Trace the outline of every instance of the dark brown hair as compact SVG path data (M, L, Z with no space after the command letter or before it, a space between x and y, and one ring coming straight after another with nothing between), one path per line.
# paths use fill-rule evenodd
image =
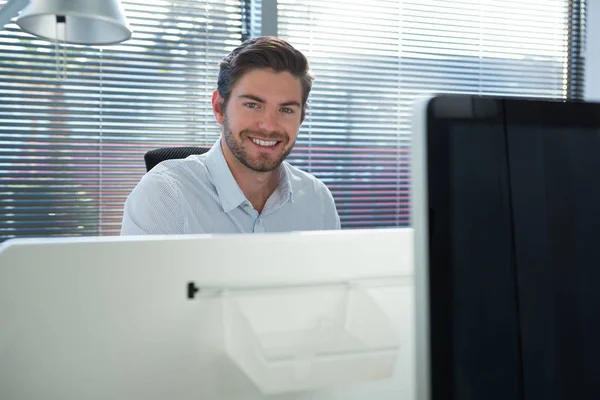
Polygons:
M217 87L219 94L224 100L223 109L227 105L233 86L246 73L255 69L271 69L277 72L288 72L300 80L302 88L302 109L301 120L304 120L306 109L307 101L314 79L309 69L309 63L306 57L288 43L280 38L269 36L263 36L246 41L236 48L221 61Z

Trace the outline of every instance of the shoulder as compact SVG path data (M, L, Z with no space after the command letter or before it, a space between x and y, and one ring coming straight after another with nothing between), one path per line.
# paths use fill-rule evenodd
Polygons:
M313 175L293 166L287 162L282 163L286 169L292 188L295 193L300 192L307 192L313 194L331 197L330 191L325 184Z
M286 169L291 184L294 189L311 189L319 191L326 189L326 185L313 175L298 168L293 166L287 162L282 163Z
M308 205L318 217L319 223L318 222L319 229L340 229L341 225L334 198L328 187L321 181L312 175L297 168L292 166L288 163L285 163L291 183L294 195L294 199L299 200L301 204Z
M147 181L151 184L172 186L173 189L177 188L182 189L190 185L194 185L200 180L204 180L209 179L209 174L206 165L206 154L200 155L191 155L184 159L173 159L164 161L157 165L151 170L145 174L140 183Z

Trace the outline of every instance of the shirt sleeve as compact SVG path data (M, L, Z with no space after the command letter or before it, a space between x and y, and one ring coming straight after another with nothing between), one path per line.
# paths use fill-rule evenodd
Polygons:
M184 220L180 200L180 194L178 189L167 176L155 173L147 173L133 190L126 200L124 207L121 235L183 234Z
M340 230L341 228L340 218L338 214L334 199L331 193L327 187L323 183L323 193L324 201L323 212L324 230Z

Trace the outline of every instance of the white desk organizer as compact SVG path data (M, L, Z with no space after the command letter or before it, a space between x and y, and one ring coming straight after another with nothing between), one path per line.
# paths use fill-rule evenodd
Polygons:
M227 290L223 292L224 308L225 350L231 359L264 394L270 394L326 388L342 384L386 379L392 377L402 339L398 322L391 319L385 308L397 306L392 303L397 297L389 294L407 283L398 277L349 283Z

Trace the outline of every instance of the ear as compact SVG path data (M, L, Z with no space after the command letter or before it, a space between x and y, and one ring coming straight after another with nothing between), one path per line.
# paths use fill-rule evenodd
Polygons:
M306 115L307 107L305 103L302 107L301 112L300 122L300 126L302 125L305 119Z
M300 126L304 123L306 116L307 108L307 104L305 103L302 107L301 111Z
M213 91L212 100L212 105L213 113L219 125L223 125L225 116L224 117L224 112L225 110L223 108L224 100L220 95L218 90Z

